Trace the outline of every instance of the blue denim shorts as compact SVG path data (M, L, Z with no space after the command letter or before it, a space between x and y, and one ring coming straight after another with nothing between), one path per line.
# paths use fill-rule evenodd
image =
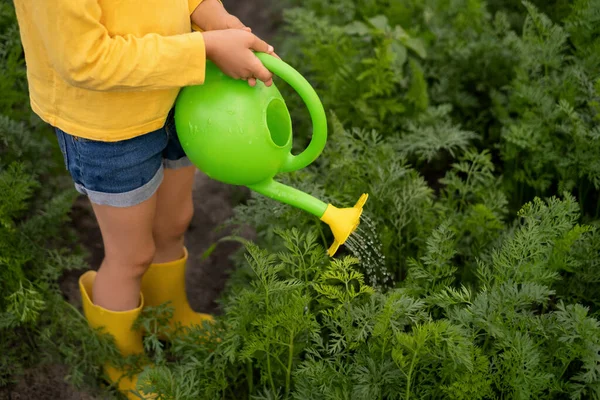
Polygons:
M157 130L131 139L114 142L105 142L86 139L64 132L58 128L54 128L64 159L66 168L72 177L77 191L87 196L92 203L117 207L130 207L149 199L157 190L162 181L165 168L176 169L193 165L186 156L176 134L173 111L170 111L164 126Z

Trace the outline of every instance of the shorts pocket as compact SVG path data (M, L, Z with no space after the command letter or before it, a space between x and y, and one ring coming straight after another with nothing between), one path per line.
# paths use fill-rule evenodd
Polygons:
M66 134L59 129L58 128L54 128L55 132L61 152L62 153L65 167L68 170L69 159L66 140Z

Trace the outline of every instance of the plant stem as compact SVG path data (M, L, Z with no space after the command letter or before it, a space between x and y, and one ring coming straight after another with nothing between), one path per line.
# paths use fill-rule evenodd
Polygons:
M272 375L272 372L270 358L270 354L271 353L267 352L267 368L269 377L269 381L273 392L274 395L275 393L275 387Z
M276 360L284 371L287 367L285 363L281 361L278 357L275 357L275 362ZM288 344L286 343L283 344L286 346L288 346Z
M383 368L385 357L386 352L385 351L387 347L388 338L383 339L383 343L381 353L381 367ZM389 327L388 325L388 329L391 329L390 325Z
M306 263L304 257L304 253L300 253L299 255L299 259L302 267L302 271L304 276L304 279L305 283L308 283L308 279L307 268Z
M74 314L87 324L87 321L82 313L74 306L70 303L66 301L63 304L65 305L74 312Z
M482 347L483 350L487 350L488 346L489 339L489 335L486 335L486 337L484 343Z
M267 350L267 366L270 384L273 391L273 394L275 394L275 387L272 375L271 365L270 358L270 344ZM265 309L267 316L269 313L269 292L267 284L267 282L264 282L265 292Z
M320 234L321 240L322 238L324 248L326 249L328 248L327 241L324 234L322 227L322 223L318 218L317 221L317 227Z
M417 349L415 349L409 370L407 377L407 379L406 400L410 400L410 391L412 375L414 367L416 361Z
M286 399L289 395L290 388L291 374L293 358L294 344L293 340L294 338L293 330L290 330L290 335L289 350L288 361L286 379Z
M246 370L248 383L249 395L252 394L253 390L253 374L251 362L249 359L246 363L247 371Z

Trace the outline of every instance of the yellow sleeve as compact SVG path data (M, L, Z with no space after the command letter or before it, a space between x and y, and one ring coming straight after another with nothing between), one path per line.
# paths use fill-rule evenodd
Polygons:
M37 26L43 34L45 48L56 71L68 82L74 86L100 91L132 91L164 89L200 84L204 82L206 57L203 37L201 33L195 32L172 36L163 36L156 34L149 34L140 38L130 35L110 36L107 30L100 21L101 9L97 0L56 0L38 2Z

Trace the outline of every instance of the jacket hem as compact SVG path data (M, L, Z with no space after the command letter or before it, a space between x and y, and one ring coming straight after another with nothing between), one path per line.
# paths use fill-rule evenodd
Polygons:
M31 100L31 106L33 111L45 122L71 135L91 140L107 142L114 142L131 139L157 130L163 127L167 118L167 113L165 116L147 123L126 128L127 129L101 130L93 129L79 123L63 119L45 111L37 105L35 101Z

